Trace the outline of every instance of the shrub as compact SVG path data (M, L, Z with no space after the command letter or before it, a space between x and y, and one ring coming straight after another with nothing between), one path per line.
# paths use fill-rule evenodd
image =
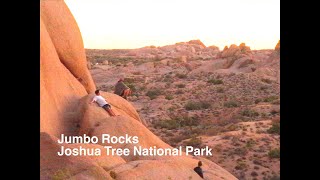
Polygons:
M231 125L227 125L223 130L223 132L231 131L235 131L238 130L239 126L234 124L229 124Z
M219 127L211 127L205 130L205 134L210 136L214 136L221 132L221 128Z
M220 87L217 88L217 93L224 93L224 88Z
M187 78L187 75L186 74L182 74L178 73L177 75L176 73L176 77L181 78L179 79L183 79Z
M201 102L196 102L188 101L190 102L186 102L188 103L184 106L186 110L196 110L207 109L211 107L211 103L210 105L209 103L200 101Z
M276 96L270 96L266 98L262 101L266 102L270 102L270 103L278 99L280 97Z
M237 107L239 106L238 102L234 101L228 101L224 103L224 106L228 108Z
M176 86L179 88L185 88L186 85L184 84L177 84Z
M169 74L168 74L163 77L167 78L171 78L173 77Z
M279 105L280 103L280 99L278 99L272 102L272 104L274 104Z
M189 131L191 135L199 135L203 133L203 129L199 128L194 128L196 129L191 129L193 130Z
M271 134L276 134L280 135L280 123L272 123L272 126L266 131Z
M198 125L200 120L198 118L194 117L191 117L184 116L180 117L175 117L169 120L163 120L157 121L154 123L154 127L157 128L165 128L170 130L175 129L177 129L181 127L188 126L196 126Z
M176 108L174 107L169 107L168 110L170 112L174 111Z
M135 81L135 79L133 78L125 78L124 81L125 84L130 83L134 83Z
M131 73L134 75L141 75L143 74L139 71L135 72Z
M173 98L173 96L171 95L166 95L165 99L170 100L174 99Z
M52 177L53 180L58 180L67 179L71 177L72 175L68 169L61 169L57 171L56 171Z
M251 174L251 176L255 176L254 177L258 176L258 173L255 171L254 170Z
M252 148L256 142L252 139L248 140L246 143L246 147L248 148Z
M260 99L256 99L255 102L255 104L257 104L263 101Z
M236 170L243 170L247 168L248 166L245 162L239 161L241 162L237 162L237 165L235 167Z
M165 78L164 77L163 82L172 83L174 82L173 79L169 78Z
M158 128L165 128L170 130L179 128L180 126L179 122L175 120L159 120L161 121L157 121L154 123L154 127L156 128L160 127Z
M265 83L270 84L272 83L272 80L264 78L260 80Z
M116 173L114 171L110 171L110 176L114 179L116 179Z
M193 137L189 140L183 143L187 146L200 147L202 143L202 142L201 138L198 138L194 136L195 137Z
M158 96L162 94L162 91L158 89L153 89L155 90L149 90L146 94L150 99L154 99Z
M234 136L227 134L225 135L224 136L223 134L222 139L228 140L232 138Z
M137 90L135 85L132 83L127 83L126 85L134 92Z
M280 180L280 176L274 175L269 179L267 180Z
M259 113L253 110L249 109L244 109L246 110L241 111L241 113L239 113L243 116L250 117L255 117L259 116Z
M175 136L170 139L170 141L174 143L178 143L186 139L190 138L190 135L186 134L182 134L182 135Z
M181 126L195 126L199 125L199 121L201 120L195 117L190 117L184 116L186 117L176 117L175 120L179 122L180 122Z
M268 86L261 86L260 89L262 91L269 89L268 88Z
M233 154L235 154L241 156L245 156L248 152L248 150L244 147L240 148L238 148L234 149Z
M261 165L260 166L263 164L261 160L256 159L252 161L254 162L253 163L257 165Z
M271 158L280 158L280 149L273 149L269 151L268 156Z
M278 114L280 112L276 110L273 110L269 113L272 115Z
M143 91L147 88L144 86L140 86L139 89L139 91Z
M221 119L217 120L216 124L220 126L225 126L231 124L235 124L239 122L240 122L239 118L231 117L232 118Z
M174 93L177 94L182 94L185 93L181 90L178 90Z
M211 79L206 82L213 84L215 85L222 84L223 84L223 81L220 79Z

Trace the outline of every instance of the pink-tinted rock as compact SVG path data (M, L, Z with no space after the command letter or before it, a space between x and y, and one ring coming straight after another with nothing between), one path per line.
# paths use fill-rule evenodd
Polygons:
M90 179L112 179L107 171L115 167L126 163L121 157L107 155L105 150L102 146L98 145L88 144L59 144L57 138L50 135L46 133L40 133L40 179L66 179L74 177L86 177ZM57 153L61 151L61 146L64 146L64 148L79 148L80 146L83 148L94 149L99 148L101 151L101 156L68 156L64 155L59 157Z
M95 86L90 73L87 68L87 63L82 37L80 31L76 22L73 16L63 0L40 0L40 12L41 18L46 29L48 33L60 60L63 64L73 75L77 79L78 79L85 88L88 93L94 92Z
M275 47L275 51L280 52L280 39Z

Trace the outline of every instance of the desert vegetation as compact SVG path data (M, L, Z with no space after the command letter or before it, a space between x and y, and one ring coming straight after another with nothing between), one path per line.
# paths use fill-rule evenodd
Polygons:
M135 106L139 114L147 123L147 127L164 141L174 147L190 145L197 147L209 146L214 151L213 156L207 158L217 163L240 179L277 179L280 175L279 169L280 165L280 83L278 78L279 70L279 56L275 55L273 50L248 50L248 48L240 49L240 55L232 54L234 46L220 51L196 44L180 43L161 47L148 47L132 50L87 50L87 54L94 67L91 72L98 87L103 87L111 91L118 77L116 72L126 72L126 83L134 90L134 94L128 100ZM242 58L250 55L255 61L243 61L238 67L234 67L241 54ZM184 49L188 55L182 58L180 49ZM108 65L101 64L103 59L108 60ZM220 61L229 66L221 67ZM276 73L270 75L271 70ZM268 73L264 73L266 68Z

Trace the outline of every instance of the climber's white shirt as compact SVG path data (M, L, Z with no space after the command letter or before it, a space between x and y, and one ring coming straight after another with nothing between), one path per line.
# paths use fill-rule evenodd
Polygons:
M100 96L95 96L93 99L94 102L97 102L100 107L104 106L105 105L109 103L103 98L103 97L99 95Z

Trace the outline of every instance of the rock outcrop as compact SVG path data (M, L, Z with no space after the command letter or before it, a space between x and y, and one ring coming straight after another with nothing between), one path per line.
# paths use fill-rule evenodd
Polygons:
M279 54L280 50L280 39L275 47L275 52L276 50Z
M187 43L192 44L194 44L199 45L204 48L206 48L206 46L199 40L191 40Z
M80 31L78 26L73 16L63 0L41 0L40 3L40 10L41 18L46 29L54 46L60 61L61 61L66 68L72 73L85 88L88 93L92 93L95 89L95 86L89 71L88 72L86 57L83 43Z
M63 132L66 132L66 128L70 127L69 124L79 119L75 113L77 106L76 105L81 97L87 94L85 88L81 84L70 72L61 62L49 35L44 24L40 18L40 131L44 131L57 136Z
M107 155L105 150L102 146L93 144L59 144L57 138L44 132L40 134L40 179L69 179L67 178L86 179L88 178L93 179L112 179L106 171L122 164L126 163L121 157L115 156ZM80 146L83 148L94 149L99 148L101 151L101 156L58 156L57 152L61 152L61 146L64 146L64 148L79 148Z
M57 136L63 132L67 134L72 133L74 125L79 118L77 112L77 104L80 98L90 92L94 92L95 86L87 67L87 63L83 44L80 32L76 22L66 4L61 0L42 0L40 3L41 10L40 23L40 110L40 130Z
M80 123L80 128L79 135L86 134L93 136L101 137L102 134L107 133L111 136L122 136L127 133L130 136L139 136L139 143L135 144L124 143L124 144L116 143L118 144L112 144L99 142L100 145L105 146L111 146L115 148L128 148L133 153L133 146L147 148L153 147L160 148L173 148L162 141L144 126L139 117L135 109L127 102L118 96L110 93L103 92L100 94L109 101L118 117L110 117L108 113L96 105L91 105L88 103L92 97L92 95L88 95L81 99L80 110L83 117L82 121ZM193 167L199 159L191 156L134 156L131 154L128 156L121 156L127 163L112 169L117 174L117 178L126 179L134 174L137 177L151 179L165 179L169 177L173 179L184 179L191 176L194 179L199 179L198 175L192 171ZM205 173L206 179L218 179L222 177L229 179L235 179L232 175L211 161L200 159L207 162L206 163L205 169L215 173ZM125 102L129 104L125 104L126 108L122 108ZM165 174L161 174L161 172L166 172ZM133 169L136 165L138 168Z
M225 58L231 58L236 59L240 57L240 55L247 54L249 54L251 51L250 47L245 45L245 43L242 43L238 46L234 44L230 45L230 47L225 46L223 50L220 55L220 57Z
M211 49L215 51L219 51L219 47L215 46L216 45L212 45L207 48Z
M236 179L233 175L211 161L190 156L170 157L163 156L159 157L147 156L143 157L135 156L122 157L118 156L108 156L103 146L108 144L101 143L97 144L59 144L57 139L62 133L66 135L80 135L87 134L93 136L98 136L104 133L118 136L127 134L139 136L139 145L146 147L172 148L147 129L136 111L130 103L117 95L102 92L103 96L109 101L118 117L110 117L106 111L95 105L89 105L88 103L92 97L95 86L87 67L87 63L80 31L71 13L63 0L41 0L40 35L40 148L40 179L112 179L111 174L116 175L118 179L190 179L201 179L193 170L199 159L204 161L205 179ZM81 147L86 148L96 148L101 150L101 156L58 156L61 146L72 149ZM129 144L113 144L114 147L124 147L133 148Z

